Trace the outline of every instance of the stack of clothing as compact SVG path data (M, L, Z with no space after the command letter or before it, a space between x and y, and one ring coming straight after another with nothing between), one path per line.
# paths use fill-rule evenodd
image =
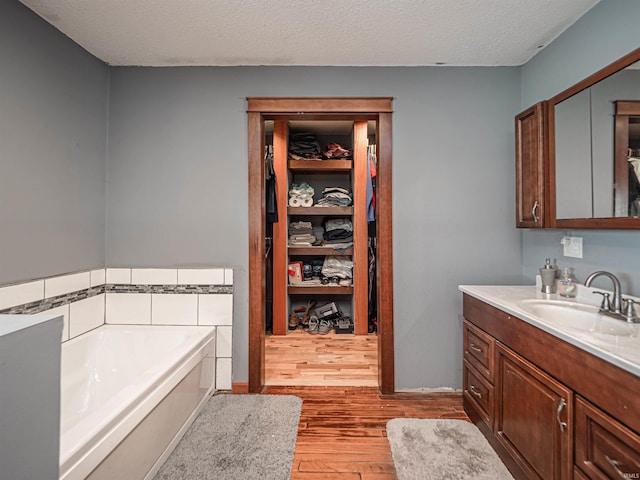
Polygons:
M338 249L345 249L351 247L353 244L353 225L351 219L347 218L332 218L324 220L324 231L322 245Z
M326 149L322 154L324 158L329 159L350 159L352 155L352 151L344 148L338 143L329 143Z
M320 159L322 158L320 145L315 136L310 133L291 133L289 139L289 144L288 155L289 159L294 160Z
M322 190L323 197L317 201L316 206L350 206L353 202L352 193L347 189L339 187L327 187Z
M291 222L289 226L289 246L300 247L308 247L313 245L317 239L311 222L303 221L296 222Z
M347 257L341 256L326 256L322 268L322 273L323 277L333 279L339 279L339 285L349 285L352 283L353 273L353 261Z

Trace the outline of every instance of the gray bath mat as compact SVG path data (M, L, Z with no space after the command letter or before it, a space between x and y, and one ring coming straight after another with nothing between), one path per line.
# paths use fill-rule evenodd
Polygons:
M513 478L477 427L471 423L462 420L444 419L422 419L396 418L387 422L387 436L391 447L393 459L399 480L458 480L463 479L486 480L513 480Z
M154 480L236 480L240 479L283 480L290 479L302 401L299 397L284 395L271 395L221 394L212 397L156 475Z

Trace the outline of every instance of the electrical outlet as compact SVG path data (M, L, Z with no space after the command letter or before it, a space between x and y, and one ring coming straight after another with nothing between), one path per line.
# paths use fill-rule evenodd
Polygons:
M579 258L583 258L582 237L568 237L568 236L563 239L564 252L564 256L568 257Z

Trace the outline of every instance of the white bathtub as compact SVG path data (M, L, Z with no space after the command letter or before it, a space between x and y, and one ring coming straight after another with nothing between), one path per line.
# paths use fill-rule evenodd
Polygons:
M67 480L85 479L136 479L151 478L182 436L209 397L214 385L215 329L211 327L181 326L130 326L106 325L62 344L61 379L61 412L60 479Z

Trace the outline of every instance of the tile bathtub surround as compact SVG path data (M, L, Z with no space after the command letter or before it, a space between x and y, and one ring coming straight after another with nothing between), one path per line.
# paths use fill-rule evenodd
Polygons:
M20 304L1 310L0 314L33 314L45 312L63 305L66 305L105 293L105 287L102 285L55 296L41 299L28 303Z
M99 286L105 284L106 282L106 269L100 269L98 270L94 270L90 272L90 281L91 287Z
M106 277L105 283L110 284L131 284L131 268L107 268L106 270L105 279Z
M143 285L121 284L105 284L105 293L137 293L170 294L233 294L233 286L217 285Z
M231 390L232 386L232 358L224 358L216 357L216 390Z
M106 298L105 315L104 320L106 324L151 325L151 293L106 293Z
M232 357L232 326L218 326L216 329L216 351L218 357Z
M233 295L229 293L214 295L204 295L199 297L198 310L198 325L232 325L233 315Z
M29 314L46 312L60 314L64 318L63 342L107 323L120 324L192 325L216 326L216 389L230 391L232 382L233 269L220 268L206 269L188 268L182 269L142 268L107 268L75 273L31 281L14 285L0 286L0 314L7 313Z
M107 268L105 284L172 285L222 285L233 286L233 269L223 268L140 268Z
M151 299L151 324L156 325L198 325L198 295L152 294Z
M105 310L105 295L101 294L93 297L88 298L69 304L69 338L73 338L96 328L104 324Z
M45 287L44 297L46 298L55 297L90 288L91 284L90 278L91 276L90 272L83 272L79 273L44 279Z
M132 269L131 274L131 284L138 285L176 285L178 282L178 269L153 269Z
M19 305L35 302L44 299L44 280L38 280L20 284L4 286L0 288L0 311Z
M145 324L170 325L231 326L233 322L233 295L229 293L210 292L207 288L200 289L196 288L179 291L173 288L167 289L162 286L151 287L147 286L137 286L133 288L127 287L119 290L119 286L106 285L106 307L105 324Z
M20 284L0 286L0 314L27 314L38 313L104 293L211 294L233 294L233 271L229 269L154 269L109 268L73 273L25 282Z

